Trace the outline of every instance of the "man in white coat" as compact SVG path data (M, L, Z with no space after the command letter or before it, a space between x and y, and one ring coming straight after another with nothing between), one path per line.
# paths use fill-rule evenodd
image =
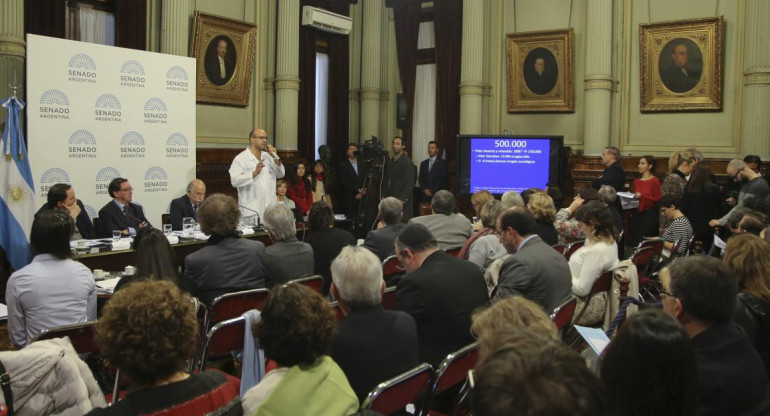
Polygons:
M249 146L234 158L229 171L232 186L238 190L238 201L243 218L253 218L252 223L260 222L266 207L277 201L276 194L276 180L285 176L285 169L273 146L267 144L267 134L265 130L257 128L251 131L249 138Z

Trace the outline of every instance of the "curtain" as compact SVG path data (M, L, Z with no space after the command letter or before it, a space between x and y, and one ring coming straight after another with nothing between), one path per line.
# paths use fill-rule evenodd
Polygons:
M412 129L415 94L416 63L417 47L420 19L421 5L419 1L403 1L393 5L398 65L402 88L407 104L407 120L406 127L402 131L407 144L407 149L411 149Z
M329 55L322 53L316 53L315 95L315 159L320 159L318 152L318 147L327 144L327 126L328 116L327 111L328 107L329 67Z
M106 12L83 7L78 7L78 19L80 36L80 40L86 42L112 46L115 46L115 18L113 14Z
M455 138L459 131L459 91L461 56L462 30L462 0L442 0L434 2L434 13L436 46L435 51L437 69L436 73L437 81L436 113L437 123L437 139L445 151L447 161L456 161L456 153Z
M427 147L429 141L434 140L436 131L436 73L437 69L436 64L417 65L415 83L415 92L412 134L413 138L411 158L418 166L421 161L428 158Z

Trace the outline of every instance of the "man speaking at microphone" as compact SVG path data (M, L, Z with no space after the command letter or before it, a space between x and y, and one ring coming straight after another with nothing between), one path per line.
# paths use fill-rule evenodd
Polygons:
M267 144L267 133L262 129L256 128L249 134L249 146L234 158L229 171L232 186L238 190L238 201L243 217L252 217L257 215L261 218L267 206L277 201L276 194L276 180L285 176L285 169L273 146Z
M140 228L151 226L144 214L142 206L132 203L133 188L126 178L114 178L108 186L108 193L114 200L109 202L99 211L99 217L100 224L98 232L99 237L111 237L114 230L120 230L124 236L134 236Z

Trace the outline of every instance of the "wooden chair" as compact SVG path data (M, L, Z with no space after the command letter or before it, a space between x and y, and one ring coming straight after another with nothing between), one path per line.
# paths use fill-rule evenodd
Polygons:
M441 363L436 371L433 385L431 391L431 398L435 397L439 394L451 388L464 382L467 378L468 372L475 367L478 360L478 347L477 343L472 343L465 347L448 355ZM423 412L431 416L438 416L442 414L426 408Z
M216 323L243 315L247 311L253 309L261 310L266 302L269 295L269 290L264 288L255 289L224 294L217 297L208 308L204 324L202 328L202 334L205 335L212 327Z
M553 312L550 316L550 318L560 332L564 334L568 331L572 323L572 321L576 308L577 300L574 296L570 296L570 298L555 308Z
M385 310L392 310L395 308L396 300L396 287L390 287L385 290L382 296L382 305Z
M409 404L414 404L416 409L422 409L422 405L426 394L433 378L433 370L430 364L424 363L414 368L381 383L374 388L367 396L363 408L372 410L380 413L384 415L389 415L402 410Z
M312 275L314 276L305 277L292 280L287 283L288 284L296 283L304 285L312 289L318 293L320 293L323 287L324 281L322 275Z
M566 249L564 254L566 259L569 261L570 257L580 248L584 246L585 241L583 240L584 241L579 241L571 243Z
M206 334L201 352L197 361L197 372L203 371L207 362L211 359L219 358L230 355L231 351L239 350L243 349L244 342L245 320L242 316L221 321L215 324Z

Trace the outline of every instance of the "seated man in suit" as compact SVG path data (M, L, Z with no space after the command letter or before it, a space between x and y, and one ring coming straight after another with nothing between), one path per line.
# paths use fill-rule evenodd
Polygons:
M330 355L343 371L361 403L377 384L401 373L419 364L418 356L417 328L413 318L405 312L389 311L383 309L381 302L385 287L382 271L373 253L361 247L344 247L332 264L331 269L333 281L331 290L346 316L339 324L331 343Z
M421 224L427 227L437 240L440 249L454 248L463 246L472 233L472 226L470 222L464 215L457 213L453 213L455 205L454 195L450 192L445 190L440 190L432 197L431 206L434 214L412 218L409 223Z
M271 288L276 285L285 283L291 280L312 275L314 271L314 260L312 247L306 242L298 241L296 234L296 225L294 212L284 205L276 203L267 207L264 213L263 222L273 243L265 248L265 265L267 270L266 287Z
M395 244L395 251L407 274L399 281L396 292L396 304L395 309L409 313L414 319L417 325L420 362L429 362L435 368L448 354L474 342L470 329L472 312L477 308L488 304L489 299L483 274L475 264L454 257L438 249L436 239L426 227L420 224L408 224L399 235Z
M114 230L120 230L124 236L135 236L138 229L151 226L146 218L142 206L132 203L133 188L126 178L114 178L108 186L108 193L114 200L107 203L99 212L98 219L99 217L100 225L98 232L98 237L111 237Z
M402 209L403 205L397 198L391 197L385 197L378 205L379 214L381 219L379 222L376 230L369 231L363 245L379 257L380 261L384 261L388 257L394 254L394 243L397 236L404 226L401 222L403 215Z
M198 215L202 232L210 236L205 247L185 257L185 273L196 285L201 296L200 300L209 305L217 296L227 293L264 287L266 272L264 260L265 254L265 245L261 242L238 237L236 230L241 214L235 199L223 194L214 194L202 202Z
M497 287L493 293L493 297L498 298L514 295L520 295L540 305L549 314L572 294L572 279L569 265L565 257L543 241L536 233L534 216L525 208L513 207L504 212L497 220L497 232L501 242L511 256L504 262L500 269Z
M76 198L74 189L71 185L62 183L57 183L50 188L47 197L47 203L43 205L35 215L36 216L45 211L55 209L68 212L77 225L71 238L72 240L85 239L92 239L96 237L91 219L89 217L82 202Z
M173 199L170 205L170 219L173 230L182 230L182 226L183 218L188 217L192 217L197 223L197 211L206 194L206 187L204 182L198 179L193 179L188 185L186 191L186 195Z
M419 172L420 202L430 202L435 193L442 189L448 189L448 166L447 161L439 156L440 149L435 141L430 141L428 145L428 150L429 158L421 162Z

